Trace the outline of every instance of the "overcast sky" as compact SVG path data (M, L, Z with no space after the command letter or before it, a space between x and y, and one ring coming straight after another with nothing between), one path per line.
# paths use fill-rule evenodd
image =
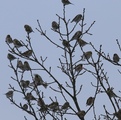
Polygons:
M4 94L5 93L7 92L9 83L13 83L14 84L10 77L13 73L11 69L8 66L9 62L7 58L8 48L5 42L5 38L7 34L10 34L13 38L17 38L23 40L23 42L26 38L26 34L24 30L24 25L27 24L31 25L35 33L32 33L31 38L34 40L32 41L37 52L37 53L41 53L45 57L47 56L52 58L57 61L58 65L58 60L57 56L58 56L57 48L52 46L51 44L44 40L44 38L39 35L35 28L38 27L37 24L37 20L38 18L44 30L47 30L48 35L56 40L53 36L54 35L51 30L51 23L54 19L56 21L58 20L56 14L62 15L62 10L63 6L62 5L61 0L47 0L34 0L36 1L30 0L23 0L19 1L15 0L3 0L0 4L0 13L1 17L0 22L0 35L1 61L1 65L0 69L1 73L0 96L0 109L1 113L0 118L2 120L24 120L23 116L27 114L21 111L23 110L18 109L7 100ZM87 22L87 28L93 21L97 21L96 22L90 31L93 35L91 36L87 35L83 37L89 42L92 42L96 47L98 49L100 44L104 45L103 46L103 50L107 53L111 53L110 54L112 58L113 53L118 53L120 57L121 56L120 52L118 48L115 40L118 39L121 44L121 1L119 0L100 0L102 1L96 0L69 0L75 5L70 5L66 7L67 17L68 19L72 19L76 14L82 13L84 7L86 9L85 18L86 24ZM106 67L105 69L109 72L110 80L111 84L120 88L119 84L120 80L112 73L115 73L113 67L114 66L109 66L106 62ZM40 48L37 42L35 41L39 41L42 40L43 45L39 45L42 47ZM50 49L43 53L45 49L45 44ZM50 62L52 66L56 62L50 61L49 60L48 66ZM58 73L54 72L56 76L60 77L62 76L58 76ZM112 81L115 79L117 82ZM87 77L86 75L86 79L90 79ZM32 120L32 118L28 119ZM28 114L27 117L29 118ZM86 91L85 94L87 94ZM116 67L115 70L116 71Z

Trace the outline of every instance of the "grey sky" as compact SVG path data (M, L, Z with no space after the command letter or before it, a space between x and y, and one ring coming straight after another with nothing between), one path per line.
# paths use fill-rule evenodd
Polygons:
M36 52L43 54L46 58L46 54L54 59L58 61L57 55L58 56L59 56L56 50L57 48L52 46L51 44L46 41L44 37L41 37L35 28L38 27L37 24L36 20L39 19L42 26L44 30L47 30L47 34L51 37L56 38L52 36L56 34L51 31L51 22L54 20L58 20L55 14L58 13L56 14L62 15L62 7L61 0L48 0L48 2L45 0L38 0L34 1L32 0L28 0L24 1L24 0L19 1L13 0L7 1L9 0L3 0L0 4L0 13L1 17L0 22L0 33L1 63L1 67L0 69L1 73L0 96L0 106L1 112L0 119L3 120L16 120L14 119L20 120L24 120L23 116L27 114L23 112L10 103L6 98L4 94L8 89L8 84L13 82L10 77L13 73L9 67L8 66L9 62L6 56L7 56L8 48L5 42L5 38L7 34L10 34L13 38L17 38L23 40L23 42L26 38L26 34L24 30L24 24L28 24L31 25L35 32L36 33L32 33L31 37L33 40L34 48L37 44L39 48L35 48ZM84 7L85 9L86 7L85 20L87 23L87 28L93 21L97 21L96 22L90 31L93 35L91 36L88 35L84 36L84 39L89 42L92 42L98 49L100 44L103 44L103 50L107 53L111 52L110 53L111 57L115 52L117 53L121 56L116 43L115 39L119 39L120 44L121 42L121 9L120 4L121 6L121 1L119 0L100 0L102 1L96 0L69 0L75 5L70 5L66 7L67 14L67 18L73 19L72 18L77 14L82 13ZM112 67L111 65L109 68L109 64L106 63L105 65L111 79L111 80L115 79L114 75L111 75L115 72L111 69ZM46 50L43 46L47 44L50 49L45 53L41 53L43 52L41 50ZM118 82L111 81L111 85L118 86L119 82L121 83L120 79ZM40 49L38 44L36 41L40 41L40 39L44 45L41 45L40 45L42 48ZM55 64L51 60L52 65ZM32 120L31 116L29 120ZM28 114L27 117L29 118ZM86 84L86 82L83 83ZM49 67L49 62L48 65Z

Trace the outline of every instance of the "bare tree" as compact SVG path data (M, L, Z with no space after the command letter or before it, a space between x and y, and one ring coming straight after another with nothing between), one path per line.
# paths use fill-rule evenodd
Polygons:
M112 120L116 119L121 120L120 97L114 93L113 88L110 84L109 78L105 70L104 65L104 61L105 61L116 66L121 66L120 62L120 57L115 52L112 59L109 54L106 54L103 50L101 44L98 49L90 42L84 41L82 36L91 35L90 30L96 21L94 21L88 27L85 21L85 9L84 7L83 12L76 15L71 19L66 19L66 6L73 4L66 0L62 0L63 8L63 16L56 14L58 21L52 21L52 25L51 32L58 34L58 41L53 40L46 32L42 27L38 19L37 22L38 27L34 30L28 25L24 25L25 31L27 34L25 42L20 40L14 39L9 35L6 36L6 43L9 48L8 58L10 62L9 66L14 73L14 76L10 76L12 80L17 83L18 86L13 86L10 82L8 91L5 96L17 107L21 109L30 115L36 120L44 120L48 119L59 120L65 120L70 119L73 115L73 118L84 120L91 111L90 119L99 120L102 118L108 120ZM56 46L58 51L61 51L61 57L58 58L59 63L56 68L59 73L58 74L62 76L60 79L56 78L57 75L55 75L51 65L48 68L46 65L48 57L44 57L38 54L34 51L31 36L32 32L40 34L40 37L43 37L54 46ZM96 112L99 107L98 105L95 105L97 96L102 95L102 93L108 97L107 99L111 104L112 108L112 112L110 112L110 108L103 104L103 112L97 114ZM89 84L85 85L78 80L80 79L84 79L87 74L88 78L92 77L95 79L95 83L87 81ZM85 97L81 95L82 93L86 94L92 87L93 93L85 99ZM86 109L83 109L80 99L82 99L85 103ZM43 78L43 74L49 77L46 82ZM121 51L120 42L116 40L120 51ZM89 50L84 50L85 46L89 46ZM18 94L21 99L17 100ZM56 60L52 59L53 63ZM88 91L83 91L84 88ZM117 71L121 74L120 70ZM23 117L27 120L26 116ZM77 31L77 25L79 29ZM91 87L87 86L89 85L90 83ZM42 52L46 55L46 53Z

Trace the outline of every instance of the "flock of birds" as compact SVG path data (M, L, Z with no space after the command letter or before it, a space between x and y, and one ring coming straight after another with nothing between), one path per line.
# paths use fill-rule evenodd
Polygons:
M47 83L44 82L40 75L36 74L34 76L34 79L32 83L31 84L29 80L21 80L20 82L21 86L25 89L30 86L36 87L34 86L42 85L46 88L47 87ZM84 47L85 45L89 44L81 38L79 37L83 34L82 33L80 30L76 32L69 41L68 41L64 39L62 41L62 45L66 48L68 48L73 47L70 44L71 41L76 40L77 40L78 43L80 47ZM11 36L9 35L7 35L6 38L6 43L9 44L13 44L15 48L19 48L23 46L24 46L19 40L15 39L13 40ZM45 107L45 105L44 101L40 98L38 98L38 100L31 94L33 93L27 93L24 99L29 100L37 100L38 104L38 105L42 107L44 105ZM17 67L22 70L24 71L27 70L31 70L29 63L26 60L23 64L21 60L18 60L17 63ZM53 102L46 106L46 108L53 109L59 109L59 103L57 102ZM80 21L83 20L83 17L80 13L73 18L71 22L75 22L76 24ZM29 57L32 56L33 51L32 50L28 50L20 54L25 57ZM92 56L92 52L90 51L88 51L83 54L83 58L89 60ZM108 88L107 91L107 95L108 93L109 97L116 97L118 96L114 93L112 88ZM93 97L89 97L86 102L86 105L90 106L93 105L95 98ZM24 25L25 30L29 35L32 32L34 32L30 25L25 24L27 25ZM53 30L57 30L61 27L59 25L55 20L54 22L53 20L52 25ZM7 98L8 98L12 99L13 97L14 92L12 89L5 94ZM65 102L61 107L61 110L67 110L70 106L69 102ZM120 58L116 52L113 56L113 62L118 63L120 59ZM77 64L74 69L78 72L82 70L83 66L82 64ZM7 58L11 61L17 58L10 53L8 53ZM83 110L82 110L78 112L77 111L77 115L81 116L79 117L85 117L83 116L87 113ZM68 0L61 0L64 6L71 4L73 4ZM21 107L26 110L28 109L28 105L26 104L25 104ZM118 116L121 112L121 111L118 112L114 114Z

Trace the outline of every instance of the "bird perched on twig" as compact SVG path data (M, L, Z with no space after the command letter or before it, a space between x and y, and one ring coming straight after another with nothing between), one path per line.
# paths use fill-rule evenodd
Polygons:
M75 71L80 72L83 68L83 64L79 64L74 67Z
M88 44L88 43L83 40L80 38L77 39L79 45L81 46L79 47L82 47Z
M11 90L6 93L5 94L7 98L13 98L13 91Z
M92 105L94 101L94 97L89 97L86 102L86 106L87 104L88 106Z
M118 54L115 53L113 56L113 61L117 63L118 63L120 59L118 55Z
M41 76L37 74L34 75L34 80L36 85L42 85L44 82Z
M75 38L77 40L82 34L82 32L81 31L77 31L72 37L70 41L74 40Z
M14 47L18 48L24 46L19 40L15 39L13 41Z
M35 74L34 77L32 84L31 82L30 85L31 86L35 87L41 85L45 87L46 89L48 85L46 82L44 82L41 76L37 74Z
M89 59L91 56L92 58L92 52L90 51L88 51L84 53L82 57L84 59L90 60Z
M77 15L72 19L71 24L73 22L78 23L81 19L82 21L82 16L83 15L79 14Z
M37 105L41 107L44 106L45 106L44 100L42 98L38 98Z
M33 93L27 93L24 99L29 100L36 100L36 98L31 94Z
M24 66L21 60L18 60L17 63L17 68L21 68L19 69L24 70Z
M25 88L29 87L30 81L28 80L21 80L20 82L22 87Z
M114 115L119 119L117 120L121 120L121 109L119 109L119 111L114 113Z
M69 105L70 106L69 102L65 102L62 106L61 109L63 110L64 108L64 110L68 109Z
M13 43L12 37L9 35L7 35L5 41L5 42L9 44Z
M38 111L45 112L49 109L48 108L46 104L40 107L42 108L38 109L40 110Z
M54 111L59 110L59 106L58 102L53 102L49 104L48 107Z
M24 63L24 70L27 71L31 70L29 63L26 61Z
M15 56L9 53L8 52L7 58L11 61L18 58L15 57Z
M71 44L70 46L69 41L65 40L64 38L62 42L62 43L64 47L68 47L67 48L71 47Z
M21 107L25 110L29 109L28 108L28 105L26 104L25 104Z
M69 0L61 0L64 6L67 5L72 4Z
M60 29L59 28L59 24L55 21L53 21L51 25L54 30Z
M77 115L81 118L83 119L86 113L84 110L80 110L82 111L77 112Z
M113 91L114 88L110 87L112 88L107 88L107 93L109 96L110 97L120 97L116 95Z
M32 55L33 51L34 50L28 50L20 54L26 57L30 57Z
M29 34L32 32L34 32L32 28L30 28L32 27L26 24L25 26L24 24L24 27L25 31Z

